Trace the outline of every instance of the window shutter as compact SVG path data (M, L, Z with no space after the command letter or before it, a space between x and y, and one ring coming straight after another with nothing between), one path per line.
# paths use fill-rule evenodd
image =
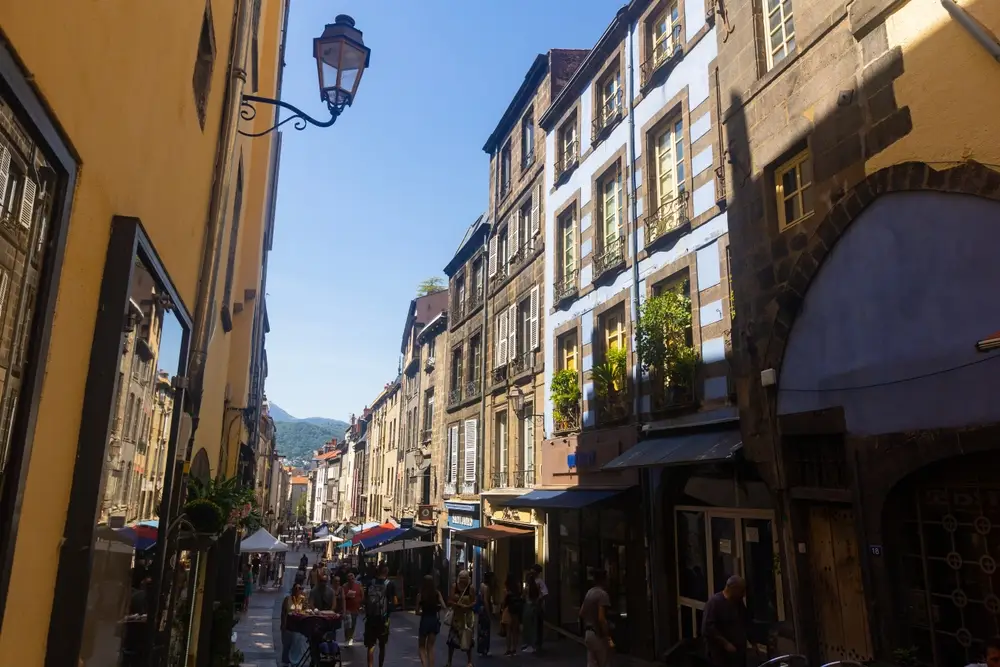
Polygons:
M459 428L457 424L449 427L449 448L450 454L449 481L453 483L457 481L458 473L458 450Z
M623 231L624 213L623 208L624 204L623 191L623 176L622 171L619 167L617 178L617 199L616 203L617 207L617 228L619 237L622 236Z
M495 234L489 241L488 274L491 277L495 275L497 271L498 249L498 238Z
M507 261L512 264L518 251L520 214L515 214L510 217L510 221L507 227Z
M36 186L34 182L26 178L24 182L23 191L23 197L21 202L20 215L20 225L26 229L30 229L32 220L32 216L36 197Z
M540 215L541 193L541 188L540 184L535 184L532 197L530 236L534 237L538 235L540 230Z
M539 287L536 285L530 289L530 335L529 348L532 350L537 350L539 346Z
M465 420L465 444L464 451L465 455L464 466L465 477L464 480L467 484L476 482L476 462L477 440L477 421L474 419Z
M8 271L3 271L0 274L0 319L2 319L6 305L6 301L8 294L10 277Z
M2 213L2 207L8 183L11 158L11 153L4 146L0 145L0 213Z
M517 331L518 327L517 314L517 307L515 303L509 307L507 312L508 328L507 359L512 361L517 355Z
M495 345L496 359L496 367L501 367L507 362L508 356L507 352L508 332L508 316L506 311L498 314L497 331L497 340Z

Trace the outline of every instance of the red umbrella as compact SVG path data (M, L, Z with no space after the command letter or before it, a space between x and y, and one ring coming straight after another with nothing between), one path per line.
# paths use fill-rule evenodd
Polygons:
M364 539L375 536L396 528L396 526L387 522L356 534L348 545L352 546L357 545ZM347 544L341 546L346 546Z

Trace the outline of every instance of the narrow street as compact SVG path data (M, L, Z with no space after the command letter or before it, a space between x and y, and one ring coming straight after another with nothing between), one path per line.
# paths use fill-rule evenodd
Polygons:
M285 575L285 586L279 591L257 590L252 597L248 613L243 615L235 629L237 635L236 646L244 655L243 667L274 667L280 664L280 617L281 603L294 578L295 569L288 569ZM504 657L504 639L494 632L491 643L491 655L485 658L473 654L473 663L501 667L583 667L586 663L585 652L581 644L567 638L549 640L542 654L520 654L514 657ZM391 618L391 638L387 648L386 666L419 666L420 662L417 650L417 636L418 618L412 612L397 612ZM359 621L355 646L348 647L342 643L343 667L366 667L366 652L361 640L364 628L363 621ZM435 647L434 667L445 667L448 656L444 636L438 636ZM454 660L454 667L464 667L462 654L458 653ZM621 660L616 660L616 664L623 664Z

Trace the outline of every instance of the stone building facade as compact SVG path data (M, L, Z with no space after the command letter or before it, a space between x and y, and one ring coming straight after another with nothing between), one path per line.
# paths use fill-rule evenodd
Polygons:
M419 442L423 469L420 479L420 495L416 500L416 523L435 529L435 539L440 543L440 530L446 525L443 501L445 470L445 451L447 443L446 412L443 405L447 394L447 376L444 356L448 349L448 313L446 309L426 324L419 333L417 341L420 349L420 369L424 375Z
M392 499L395 493L398 440L401 394L401 380L398 378L392 382L388 383L370 407L371 414L367 444L367 463L362 472L364 479L363 492L366 496L362 499L364 522L381 522L392 516Z
M998 631L993 522L1000 492L995 480L1000 412L995 340L1000 308L996 255L1000 190L998 120L992 110L1000 99L995 87L980 84L997 78L994 43L980 31L1000 31L1000 8L983 1L884 0L759 2L732 0L720 14L719 69L726 129L732 264L735 290L737 382L745 457L764 482L779 519L781 617L767 638L777 652L802 652L817 660L891 658L895 649L911 652L920 664L965 664L983 655L983 643Z

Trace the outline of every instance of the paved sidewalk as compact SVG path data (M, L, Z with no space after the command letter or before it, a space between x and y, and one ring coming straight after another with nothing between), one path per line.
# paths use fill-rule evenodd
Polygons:
M250 600L248 611L242 614L235 628L236 636L235 647L244 653L243 667L275 667L280 656L280 614L281 604L285 594L285 586L276 590L262 589L255 590Z

